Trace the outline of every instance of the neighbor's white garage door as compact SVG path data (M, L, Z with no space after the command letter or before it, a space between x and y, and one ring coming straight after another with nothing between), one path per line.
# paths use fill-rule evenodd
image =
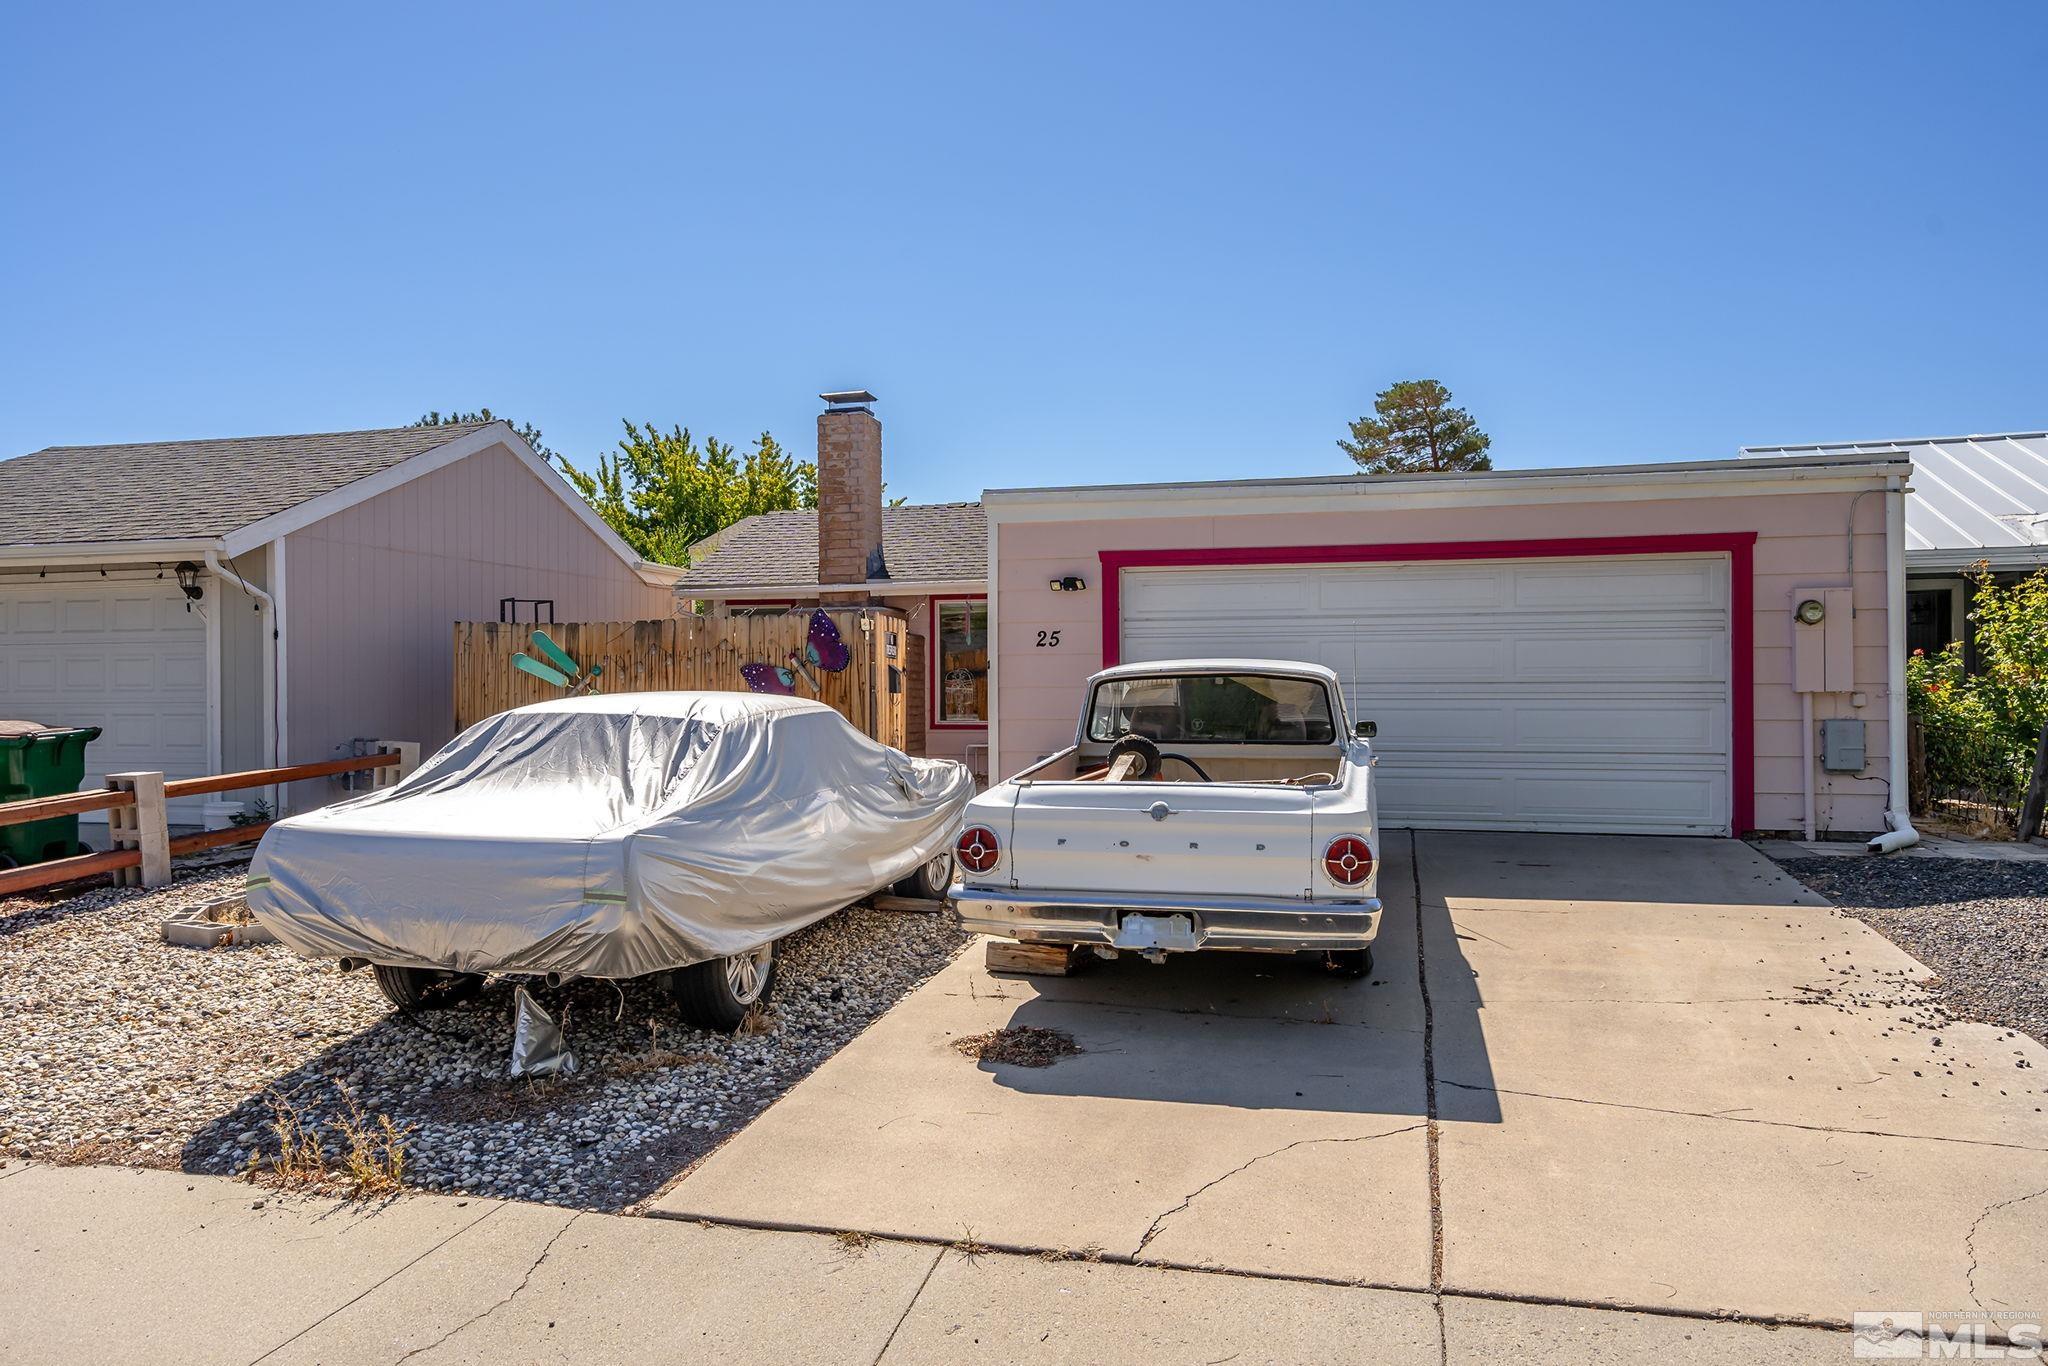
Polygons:
M1728 572L1722 557L1656 557L1122 571L1121 644L1124 662L1203 655L1290 658L1326 663L1344 679L1352 717L1378 721L1380 819L1389 825L1635 833L1725 833L1730 819L1730 652Z
M33 720L50 725L98 725L105 733L86 749L87 787L100 785L106 772L161 771L174 778L208 773L206 627L198 612L187 613L183 595L172 579L57 576L47 578L0 579L0 718ZM172 819L199 823L201 802L173 804ZM104 821L97 813L80 819Z

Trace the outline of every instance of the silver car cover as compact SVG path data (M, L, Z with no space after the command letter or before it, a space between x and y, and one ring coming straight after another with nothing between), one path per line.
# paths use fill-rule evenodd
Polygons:
M282 821L265 832L249 870L247 902L256 919L298 954L464 971L628 978L748 950L792 932L910 873L951 846L974 786L968 770L956 762L914 758L865 737L833 709L806 699L727 692L672 692L570 698L521 708L480 721L393 787Z

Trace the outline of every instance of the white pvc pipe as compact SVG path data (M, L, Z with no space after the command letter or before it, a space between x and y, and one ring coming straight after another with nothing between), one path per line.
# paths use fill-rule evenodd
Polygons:
M1809 692L1801 692L1803 837L1809 843L1816 839L1816 809L1813 695Z
M1906 597L1904 489L1897 475L1891 477L1886 494L1888 695L1889 808L1884 815L1890 831L1869 841L1868 848L1875 853L1890 853L1919 843L1921 837L1911 824L1907 746L1908 723L1905 684L1906 638Z
M277 603L271 594L244 579L223 564L217 551L210 550L205 553L205 563L216 578L235 585L255 599L266 620L266 628L263 635L264 657L264 705L263 722L264 744L269 766L279 766L276 729L277 683ZM266 788L272 812L281 814L279 803L282 794L277 787Z

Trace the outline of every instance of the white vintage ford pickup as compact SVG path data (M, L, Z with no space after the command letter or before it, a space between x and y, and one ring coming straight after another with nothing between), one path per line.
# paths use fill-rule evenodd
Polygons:
M1335 673L1320 665L1284 661L1204 659L1131 664L1105 670L1089 679L1075 743L991 789L971 802L955 852L956 876L948 897L963 928L1033 943L1083 945L1106 957L1130 950L1158 963L1169 953L1213 949L1319 954L1332 970L1351 976L1367 973L1380 920L1370 721L1350 726Z

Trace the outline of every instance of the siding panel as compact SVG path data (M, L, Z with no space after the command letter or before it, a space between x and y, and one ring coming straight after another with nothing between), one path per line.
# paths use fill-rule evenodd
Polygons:
M1791 590L1846 584L1852 493L1790 493L1779 495L1391 511L1002 523L995 595L999 622L998 706L1001 752L993 767L1005 775L1071 740L1080 681L1101 664L1101 550L1510 540L1754 531L1753 674L1756 821L1764 829L1792 828L1799 817L1798 696L1791 691ZM1855 506L1855 682L1868 704L1854 709L1846 697L1817 696L1816 717L1857 716L1868 723L1868 777L1818 777L1824 823L1834 830L1872 831L1881 828L1889 737L1883 720L1888 702L1884 557L1884 498L1868 496ZM1091 585L1084 594L1050 594L1045 581L1059 573L1080 573ZM1035 648L1037 630L1061 629L1063 645L1057 652Z
M496 620L499 597L553 597L559 621L665 618L672 614L672 594L645 583L508 449L493 447L307 527L287 537L289 763L334 758L355 738L416 739L431 750L453 735L452 628L457 620ZM319 804L321 793L300 793L297 805Z

